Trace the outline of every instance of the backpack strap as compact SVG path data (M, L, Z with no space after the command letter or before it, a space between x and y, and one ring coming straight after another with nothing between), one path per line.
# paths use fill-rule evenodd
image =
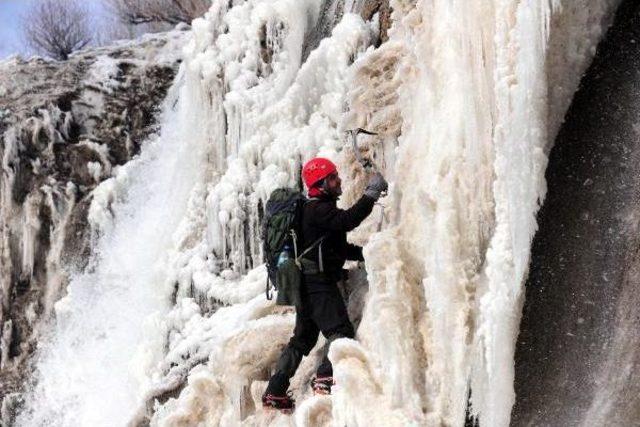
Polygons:
M322 246L323 240L329 235L324 235L319 238L303 251L300 255L295 258L296 263L299 265L299 259L310 251L315 247L318 246L319 250L318 257L318 267L320 272L324 271L323 267ZM306 200L306 202L321 200L321 197L311 197ZM297 250L296 253L297 256Z
M294 259L299 268L301 267L299 259L306 254L312 250L315 246L320 245L327 236L325 235L321 237L314 242L308 247L299 255L297 254L296 236L292 229L293 240L294 242L294 250L296 255ZM266 283L265 294L267 300L273 300L273 293L271 290L270 285L269 274L267 274ZM322 265L322 253L320 250L319 254L320 260L320 271L323 272Z
M298 265L299 263L299 259L301 258L308 253L314 248L319 245L321 246L322 241L328 236L326 234L315 241L300 254L301 255L296 256L295 260ZM322 266L322 264L321 253L322 255L321 248L319 252L320 260L319 265L320 271L323 271Z
M266 287L265 291L266 297L267 300L271 300L273 299L273 295L271 291L270 293L269 278L268 274L267 273L266 283Z

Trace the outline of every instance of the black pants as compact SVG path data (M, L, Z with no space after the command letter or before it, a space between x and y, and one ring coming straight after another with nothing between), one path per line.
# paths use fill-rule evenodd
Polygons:
M355 334L354 329L348 317L344 301L335 283L328 284L324 283L316 286L312 283L306 283L301 291L302 306L297 308L294 334L278 360L275 372L269 382L266 393L281 396L285 394L289 386L290 379L295 373L303 357L309 354L315 345L320 332L324 335L328 342L323 359L317 370L317 377L332 376L332 366L327 356L328 348L331 342L339 338L353 338Z

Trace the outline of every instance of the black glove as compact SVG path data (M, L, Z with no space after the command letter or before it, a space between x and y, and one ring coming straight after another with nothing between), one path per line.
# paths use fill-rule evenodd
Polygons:
M382 193L387 191L388 187L388 184L382 175L378 171L370 178L367 186L365 190L364 194L374 199L374 200L378 200Z

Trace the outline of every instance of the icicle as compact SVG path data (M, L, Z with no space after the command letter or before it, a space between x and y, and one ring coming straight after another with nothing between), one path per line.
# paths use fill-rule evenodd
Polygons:
M11 127L4 132L3 139L3 145L0 147L2 155L1 163L0 196L0 291L0 322L4 320L5 311L9 309L8 305L10 300L9 296L12 290L13 275L10 267L12 264L11 255L10 238L9 233L4 230L10 230L10 224L15 213L15 207L13 196L17 168L19 164L18 160L20 145L16 127Z
M50 247L46 260L47 276L49 278L45 292L44 301L44 310L45 316L51 314L55 303L61 296L63 284L66 284L65 275L62 269L62 252L67 231L67 225L76 201L76 186L69 181L64 194L58 193L53 187L45 186L42 189L45 195L45 202L49 208L51 213L51 219L53 226L51 230Z
M30 281L33 275L34 260L37 249L37 240L41 225L39 216L40 212L41 196L39 192L29 194L23 204L24 214L24 219L21 242L22 244L22 272Z
M9 320L3 323L2 332L0 336L0 369L5 369L6 366L9 360L9 355L10 347L12 342L13 324L12 320Z

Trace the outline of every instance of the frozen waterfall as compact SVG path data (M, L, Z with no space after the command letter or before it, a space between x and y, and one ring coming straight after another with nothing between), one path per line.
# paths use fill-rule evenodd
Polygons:
M184 50L184 62L163 107L161 132L146 143L140 155L96 188L89 216L95 237L92 260L86 270L73 276L66 296L55 304L56 321L38 356L36 384L19 419L19 425L95 426L150 425L359 425L464 425L468 404L483 426L508 426L514 399L514 353L537 210L545 194L544 172L551 141L617 0L565 0L389 1L392 13L386 41L379 43L383 22L366 1L294 0L214 0L208 14L193 22L192 38ZM360 125L379 134L361 139L362 153L379 165L392 184L389 194L349 239L365 246L367 283L352 295L363 313L356 340L338 340L330 351L337 385L333 397L312 396L307 386L317 354L307 357L292 382L298 407L294 416L266 413L257 403L279 351L292 330L293 314L266 301L259 235L261 208L272 189L297 185L301 163L319 154L337 163L346 188L340 203L347 207L361 195L367 177L341 130L346 112Z

